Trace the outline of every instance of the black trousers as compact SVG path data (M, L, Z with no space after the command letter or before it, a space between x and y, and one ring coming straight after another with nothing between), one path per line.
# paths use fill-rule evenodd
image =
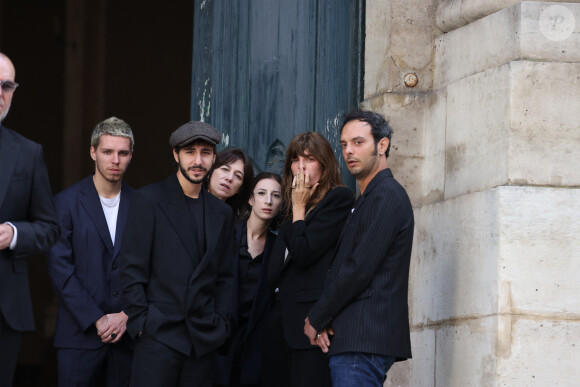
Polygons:
M57 349L58 369L58 379L59 387L66 387L70 386L85 387L101 386L114 387L125 387L129 386L131 371L133 352L124 342L113 344L108 344L96 349L77 349L61 348Z
M275 301L268 317L265 340L262 350L262 387L331 387L331 379L327 356L316 345L309 349L297 350L291 348L286 341L283 331L282 302Z
M19 351L22 339L22 332L16 331L10 327L4 318L2 313L0 311L0 386L12 386Z
M213 353L207 354L197 358L195 355L188 356L177 351L156 340L151 336L144 332L136 343L133 360L133 366L130 385L133 387L189 387L193 386L200 387L212 387L213 383L213 374L212 365Z

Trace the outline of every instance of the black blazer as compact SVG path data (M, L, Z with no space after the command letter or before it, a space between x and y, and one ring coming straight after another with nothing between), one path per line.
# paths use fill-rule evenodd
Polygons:
M55 196L55 201L61 229L61 236L58 242L47 254L48 268L53 287L59 299L59 305L54 343L55 347L68 348L95 349L104 345L96 332L94 322L106 313L117 313L121 311L121 293L118 264L118 258L130 200L133 189L123 181L117 219L114 247L99 197L93 181L93 174L84 179Z
M133 194L121 248L120 261L123 309L129 317L127 329L133 338L143 331L170 347L188 356L193 352L198 357L215 350L225 342L230 330L229 318L233 283L234 231L231 208L202 188L199 199L203 201L203 212L193 216L200 216L204 225L204 247L197 244L195 222L190 213L187 200L175 174L164 181L144 187Z
M0 223L10 222L16 226L18 232L16 250L12 251L8 248L0 251L0 311L11 328L17 331L34 330L34 323L27 268L25 256L43 253L55 243L59 235L59 228L52 193L49 182L46 165L43 159L41 146L0 125Z
M411 357L408 311L408 280L414 225L412 206L405 190L393 177L389 168L377 174L368 185L364 193L356 202L354 211L347 220L328 274L325 291L309 314L310 323L318 330L332 325L335 332L330 348L330 355L348 352L364 352L397 357L398 361Z
M267 269L276 236L273 232L269 232L264 249L261 273L257 287L247 327L243 336L237 335L238 327L238 287L239 283L238 270L239 261L237 254L234 265L234 289L232 303L232 331L230 344L225 354L216 355L214 361L214 382L221 385L230 385L230 377L236 352L240 357L240 384L258 384L261 376L261 348L264 337L265 312L270 295L267 283ZM236 232L236 246L238 249L242 238L242 233L246 231L247 219L238 224Z
M282 323L285 340L291 349L312 349L309 339L303 333L304 321L312 305L318 300L324 289L325 277L337 242L345 221L352 208L354 201L354 197L351 191L345 187L338 187L328 192L324 199L308 214L305 221L287 222L281 228L275 244L268 273L268 280L271 288L277 295L283 303L282 312ZM288 259L284 261L286 248L289 252Z

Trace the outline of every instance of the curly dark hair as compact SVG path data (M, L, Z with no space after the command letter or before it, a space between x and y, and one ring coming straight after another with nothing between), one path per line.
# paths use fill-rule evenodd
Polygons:
M383 138L388 138L389 142L385 156L388 158L391 145L391 139L393 130L386 119L378 113L356 109L344 116L343 123L341 127L341 131L348 122L357 120L368 123L370 125L375 145Z

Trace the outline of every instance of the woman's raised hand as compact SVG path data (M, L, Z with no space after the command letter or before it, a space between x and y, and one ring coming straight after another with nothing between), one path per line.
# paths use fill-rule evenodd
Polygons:
M309 183L309 176L308 172L301 169L299 169L297 175L293 177L292 186L292 200L293 220L304 220L306 208L308 202L318 186L318 183L311 187Z

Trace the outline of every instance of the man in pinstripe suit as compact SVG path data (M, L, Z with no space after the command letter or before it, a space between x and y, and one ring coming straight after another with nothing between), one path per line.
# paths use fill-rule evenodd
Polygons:
M324 293L310 311L305 321L304 331L313 345L318 345L329 357L333 387L343 387L382 386L386 378L386 373L395 361L405 360L411 356L408 310L408 280L414 225L412 207L406 191L394 178L387 164L392 130L383 117L377 113L356 110L345 116L340 139L343 155L350 173L356 178L361 194L346 222L327 276Z

